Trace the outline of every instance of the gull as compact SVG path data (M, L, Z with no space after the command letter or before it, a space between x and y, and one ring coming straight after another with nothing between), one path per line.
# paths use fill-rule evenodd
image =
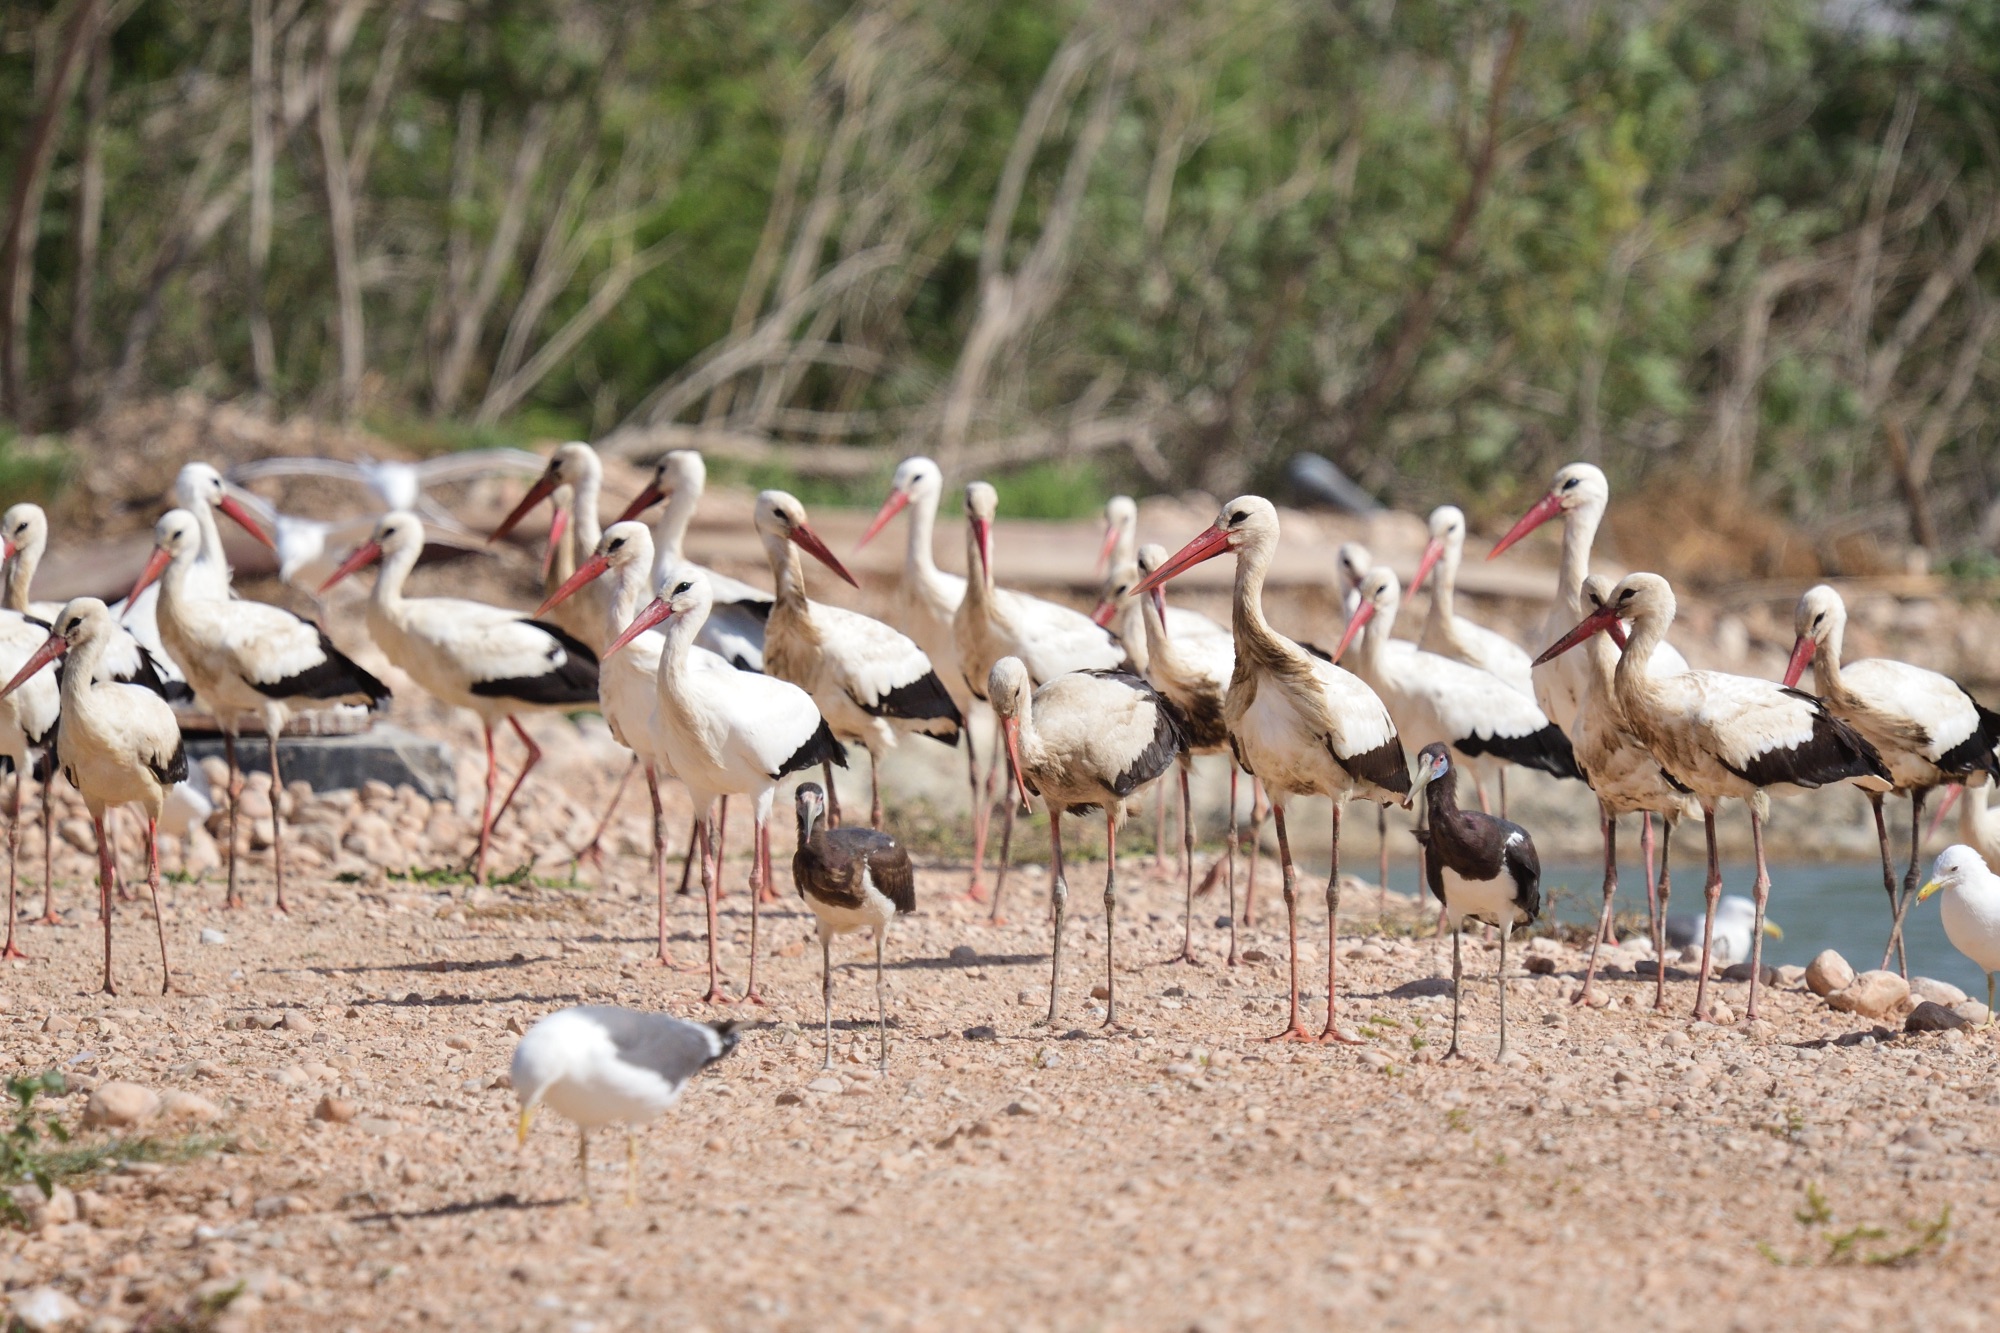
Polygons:
M1996 972L2000 972L2000 882L1974 848L1956 843L1941 852L1934 863L1931 876L1918 892L1919 903L1942 891L1941 918L1949 941L1986 975L1990 1026L1994 1005Z
M307 476L350 482L367 488L377 501L379 512L414 511L435 522L450 522L450 515L424 493L434 486L498 475L535 475L545 470L545 459L526 451L508 448L451 452L419 461L379 460L365 455L354 461L315 457L275 457L236 466L228 472L228 481L243 483L261 479Z

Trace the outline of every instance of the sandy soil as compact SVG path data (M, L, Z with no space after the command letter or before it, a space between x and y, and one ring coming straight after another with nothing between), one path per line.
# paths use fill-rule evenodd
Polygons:
M1671 984L1672 1017L1650 1012L1651 982L1619 972L1606 1009L1572 1007L1580 954L1543 942L1554 973L1513 977L1510 1061L1495 1062L1494 953L1470 947L1464 1060L1438 1063L1450 1020L1443 943L1376 929L1374 893L1348 892L1339 949L1342 1017L1366 1042L1354 1048L1265 1044L1283 1022L1282 913L1267 870L1260 924L1241 943L1262 960L1221 967L1216 898L1204 900L1200 968L1161 963L1179 943L1179 886L1139 856L1124 860L1116 943L1122 1033L1106 1035L1088 991L1103 979L1102 862L1076 865L1061 1024L1045 1029L1048 971L1043 879L1017 871L1006 926L963 899L961 869L933 866L890 944L891 1068L876 1076L869 948L852 938L838 950L835 1073L820 1071L819 965L809 917L790 895L763 916L765 1009L701 1007L691 975L650 968L652 906L642 861L621 852L600 887L311 881L292 916L219 910L215 884L169 886L178 991L161 998L150 922L120 911L121 998L99 996L94 911L25 934L33 960L0 971L6 1058L20 1073L62 1066L84 1087L109 1078L198 1093L221 1111L213 1128L156 1123L131 1134L220 1136L219 1151L77 1179L85 1220L0 1234L0 1274L13 1292L54 1283L108 1330L242 1289L216 1325L284 1328L491 1327L506 1329L949 1327L1230 1329L1336 1325L1596 1328L1644 1318L1664 1327L1982 1328L2000 1316L1989 1253L2000 1205L1992 1034L1892 1037L1797 990L1767 993L1763 1021L1744 1029L1688 1023L1692 981ZM639 1140L638 1204L627 1207L618 1136L596 1143L593 1206L579 1204L573 1133L547 1115L519 1151L505 1073L517 1030L555 1007L589 999L749 1022L741 1047ZM1310 877L1301 896L1312 1008L1323 1017L1324 906ZM726 971L742 983L750 919L738 861L724 908ZM681 960L699 956L697 899L675 899L671 924ZM329 1093L357 1115L341 1124L311 1118ZM1950 1210L1939 1243L1918 1242ZM73 1124L85 1097L57 1103Z

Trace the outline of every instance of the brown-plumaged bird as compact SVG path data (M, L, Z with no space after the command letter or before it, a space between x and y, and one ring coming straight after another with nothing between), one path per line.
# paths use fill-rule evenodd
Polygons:
M796 791L797 847L792 864L795 886L816 916L823 957L823 996L826 1068L831 1068L831 940L839 935L870 929L875 941L880 1068L887 1068L886 1007L883 991L883 948L887 927L896 915L915 911L914 873L907 851L891 834L869 827L825 828L826 794L817 783L803 783Z

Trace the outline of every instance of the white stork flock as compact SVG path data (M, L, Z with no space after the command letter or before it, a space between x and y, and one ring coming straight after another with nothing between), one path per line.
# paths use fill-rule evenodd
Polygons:
M533 620L521 612L464 599L406 597L403 589L425 543L424 525L412 512L392 512L380 518L369 540L353 551L322 587L321 593L358 570L381 563L366 613L369 633L391 662L442 703L475 712L481 719L487 764L484 807L474 865L475 882L483 884L492 832L542 753L519 719L520 714L593 706L598 700L598 660L588 647L555 625ZM493 736L494 725L509 722L527 749L527 757L497 814L492 807L498 776Z
M1071 671L1112 670L1125 665L1125 651L1107 631L1079 611L995 585L993 529L998 507L998 494L990 484L974 480L965 487L967 566L971 576L953 622L960 669L969 691L983 700L993 666L1004 657L1018 657L1028 671L1031 684L1037 686ZM992 915L997 921L1010 853L1015 805L1007 800L1000 865L996 878ZM984 857L990 810L984 798L975 816L974 839L975 879Z
M1795 609L1795 645L1784 676L1784 686L1795 687L1809 664L1814 672L1814 692L1834 715L1850 725L1873 746L1891 774L1893 789L1911 801L1911 852L1900 895L1896 887L1880 791L1870 792L1893 923L1881 966L1895 954L1907 976L1907 958L1902 946L1902 923L1916 889L1921 849L1921 810L1930 791L1944 784L2000 780L2000 760L1994 749L2000 742L2000 715L1982 707L1963 686L1943 674L1891 659L1841 660L1847 613L1837 590L1821 583L1805 591Z
M801 551L810 554L853 587L859 585L809 524L803 505L787 492L766 489L757 499L754 521L772 570L777 596L766 625L766 672L805 689L839 741L863 745L871 759L871 827L882 828L880 769L883 754L896 746L900 734L922 735L955 746L964 724L961 713L918 644L879 620L842 608L807 600ZM839 825L840 817L829 764L826 773L830 824Z
M1290 1014L1280 1040L1308 1040L1298 1013L1296 880L1283 811L1286 797L1320 795L1332 798L1332 863L1325 893L1328 910L1328 1016L1321 1040L1350 1040L1337 1028L1336 945L1342 803L1350 794L1378 802L1400 801L1410 789L1410 776L1400 737L1386 705L1362 680L1274 632L1262 611L1262 589L1280 537L1277 511L1262 497L1244 496L1225 504L1213 524L1142 581L1135 591L1147 593L1191 566L1229 551L1237 556L1232 623L1235 636L1235 666L1224 709L1232 750L1239 765L1261 779L1271 799L1280 852L1290 951Z
M1707 990L1714 918L1722 887L1716 839L1716 811L1723 799L1736 798L1748 804L1756 866L1754 894L1758 912L1745 1021L1755 1018L1764 919L1770 884L1761 831L1770 792L1855 780L1865 789L1887 790L1890 774L1868 741L1813 697L1771 681L1708 670L1658 675L1650 662L1675 618L1676 601L1669 583L1658 575L1637 572L1618 582L1605 601L1535 660L1539 666L1622 621L1632 626L1615 673L1616 696L1630 730L1646 745L1671 781L1688 790L1703 808L1708 854L1703 956L1695 1006L1696 1017L1708 1017Z
M104 994L116 994L112 958L114 851L105 826L105 813L114 805L138 804L147 821L148 880L161 950L162 994L171 993L172 983L159 890L158 825L168 791L188 775L187 757L173 709L151 688L102 678L103 657L118 641L117 627L106 604L95 598L77 598L62 608L43 644L23 663L0 693L0 701L9 698L58 657L69 657L60 685L62 724L56 740L56 764L81 794L92 819L99 855L101 915L104 929Z
M162 516L155 525L155 551L126 601L131 604L158 579L157 621L165 646L200 701L214 715L224 735L229 774L230 855L227 906L239 907L236 830L239 785L236 745L242 714L257 715L265 731L272 784L274 881L277 910L286 911L283 841L283 783L278 744L284 724L293 713L343 704L379 709L389 700L390 689L336 648L321 627L284 609L263 603L208 595L196 570L202 538L195 515L177 508Z
M1455 592L1466 536L1466 519L1458 506L1445 505L1433 510L1428 522L1430 538L1411 581L1410 595L1414 597L1434 567L1436 572L1431 601L1418 645L1422 650L1484 670L1525 695L1534 695L1529 654L1511 639L1455 614Z
M1186 752L1186 726L1178 711L1141 678L1122 671L1070 672L1031 690L1027 666L1011 655L996 663L989 678L987 695L999 718L1023 805L1031 792L1044 798L1050 819L1053 927L1048 1025L1054 1029L1059 1017L1062 940L1068 896L1061 833L1063 813L1104 812L1107 835L1105 897L1106 1027L1117 1026L1113 941L1115 937L1117 832L1127 800L1162 776Z
M829 762L845 768L846 755L806 691L781 679L736 668L708 669L696 665L695 647L712 598L704 571L685 565L668 578L659 596L636 615L606 650L611 657L648 630L660 625L663 642L657 681L657 727L668 761L690 794L696 813L704 822L702 880L707 907L709 983L706 1002L727 1002L717 977L716 896L721 870L714 808L721 797L733 795L751 798L754 812L753 873L759 887L751 895L751 957L744 1001L762 1004L756 985L759 897L772 876L768 824L775 791L782 778Z

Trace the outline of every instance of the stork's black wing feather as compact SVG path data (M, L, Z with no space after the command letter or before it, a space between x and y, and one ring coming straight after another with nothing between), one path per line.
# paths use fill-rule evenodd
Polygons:
M816 729L803 745L779 767L779 771L769 776L775 780L792 773L803 772L827 762L844 769L848 767L846 750L834 735L822 716Z
M561 661L552 661L553 670L538 676L487 680L473 683L469 691L476 696L511 699L534 705L553 706L571 705L592 706L598 702L598 659L591 649L559 626L549 622L529 619L521 622L542 631L556 641L549 655L552 659L559 655L554 648L559 645Z
M1809 737L1797 745L1765 751L1739 767L1717 757L1726 769L1759 788L1789 784L1809 788L1859 777L1876 777L1888 782L1890 775L1873 745L1851 726L1834 716L1817 697L1794 688L1782 692L1810 704L1814 716Z

